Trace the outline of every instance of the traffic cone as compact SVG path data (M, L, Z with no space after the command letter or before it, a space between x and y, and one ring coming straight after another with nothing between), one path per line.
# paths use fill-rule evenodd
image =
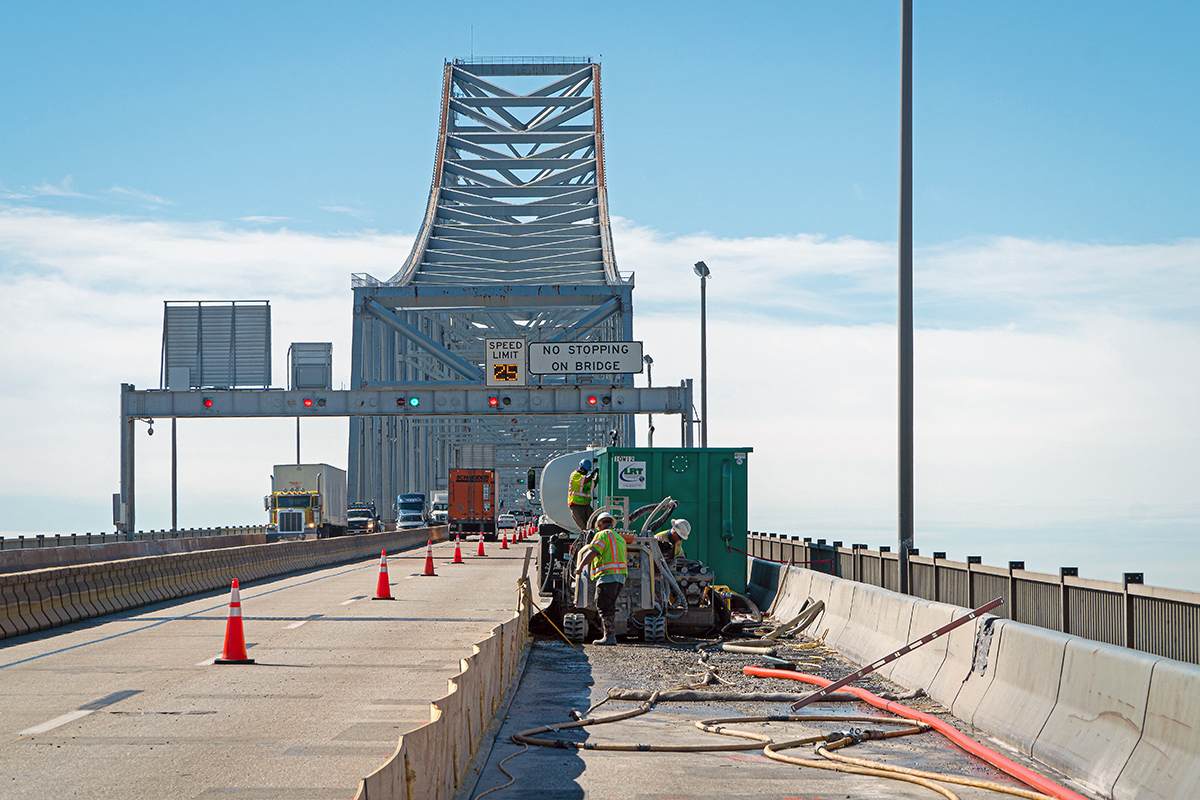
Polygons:
M462 557L459 538L456 534L454 555L452 563L455 564L463 564L465 563Z
M384 549L381 554L380 568L378 578L376 596L371 600L394 600L395 598L391 596L388 575L386 551Z
M484 548L484 537L481 532L479 539L478 549L476 555L479 556L486 556Z
M508 539L507 534L504 534L502 538L501 549L509 549L508 543Z
M427 551L424 568L423 576L436 576L434 569L432 550L432 542L430 540L427 546Z
M254 660L248 657L245 641L238 579L233 579L232 583L228 617L222 656L213 662L217 664L255 664Z

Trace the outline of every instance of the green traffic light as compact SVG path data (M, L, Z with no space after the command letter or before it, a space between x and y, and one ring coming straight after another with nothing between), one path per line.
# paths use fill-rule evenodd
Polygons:
M419 406L420 402L419 397L411 397L408 402L410 406L415 407Z

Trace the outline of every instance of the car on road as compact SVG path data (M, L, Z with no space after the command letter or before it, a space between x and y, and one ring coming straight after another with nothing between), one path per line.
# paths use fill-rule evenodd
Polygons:
M515 533L517 526L517 521L513 514L504 513L498 516L496 522L497 534L502 535L511 534Z

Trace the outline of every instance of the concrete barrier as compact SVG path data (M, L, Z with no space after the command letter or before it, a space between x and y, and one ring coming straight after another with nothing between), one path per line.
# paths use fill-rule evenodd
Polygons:
M183 549L175 553L0 574L0 638L7 638L203 592L227 588L235 576L245 584L269 576L352 561L377 555L381 549L396 551L418 547L428 539L439 541L446 539L445 527L314 540L282 542L200 550ZM134 544L178 544L189 540L172 540L168 542Z
M1162 658L1153 665L1142 735L1113 788L1112 795L1117 800L1191 800L1200 786L1200 727L1200 691L1196 691L1196 666Z
M49 547L0 550L0 573L22 572L59 566L71 566L141 557L145 557L267 543L267 533L246 533L217 536L207 536L131 542L112 542L105 544L84 544Z
M1200 791L1200 667L1006 620L987 617L963 626L893 663L890 678L903 686L922 689L964 721L1116 800L1192 800ZM964 609L921 600L809 571L808 579L780 575L774 605L777 619L793 616L808 596L827 602L826 617L807 632L815 637L828 628L827 644L858 663L867 663L898 648L900 639L915 640L963 613ZM973 669L977 638L984 626L989 627L982 672ZM902 634L904 614L911 620Z
M1038 760L1064 771L1074 771L1082 764L1091 765L1086 781L1108 796L1139 741L1146 716L1146 706L1153 668L1162 658L1110 645L1068 638L1056 703L1034 744L1032 754Z
M526 591L521 591L514 618L493 629L492 635L475 646L473 655L460 661L460 673L449 681L449 693L431 704L431 722L401 736L395 754L381 767L362 781L355 800L450 800L458 791L483 735L509 688L517 678L521 655L528 640L529 609Z

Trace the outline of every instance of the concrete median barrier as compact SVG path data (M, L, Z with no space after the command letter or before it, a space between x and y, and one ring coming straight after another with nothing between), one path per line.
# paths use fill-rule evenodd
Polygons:
M923 689L963 721L1116 800L1191 800L1200 784L1200 667L990 616L965 625L894 662L889 676L886 667L879 672L905 687ZM828 628L826 643L858 663L868 663L964 614L964 609L905 596L808 570L807 580L781 574L773 607L778 621L795 615L808 597L826 601L826 614L806 632L815 638ZM979 670L974 669L977 640L984 649ZM980 636L985 624L991 634Z
M174 541L176 552L165 555L130 558L0 574L0 636L7 638L207 591L227 589L234 576L245 582L287 573L374 557L383 549L393 552L419 547L429 539L440 541L447 539L445 527L327 539L256 544L213 549L191 549Z
M1032 755L1040 761L1073 774L1083 765L1089 765L1086 781L1108 796L1139 741L1146 716L1146 706L1153 667L1163 659L1114 646L1070 638L1066 645L1056 704L1033 746Z
M1153 666L1142 734L1132 754L1112 788L1114 800L1192 800L1200 784L1200 694L1197 690L1199 667L1167 659L1161 659Z
M1057 702L1059 683L1068 637L1063 634L1020 624L1007 623L998 649L992 682L969 722L988 732L1031 756L1034 743Z
M517 679L521 656L528 640L529 608L524 590L520 595L514 617L493 629L491 636L476 645L474 655L460 661L460 673L450 680L448 695L431 702L431 722L401 736L395 754L381 767L362 781L355 800L450 800L460 791L464 777L492 718L500 707L505 695Z

